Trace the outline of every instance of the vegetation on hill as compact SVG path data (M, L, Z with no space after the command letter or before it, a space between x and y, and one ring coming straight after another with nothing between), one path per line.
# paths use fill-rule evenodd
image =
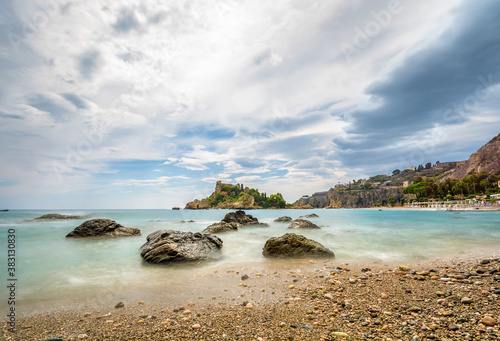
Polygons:
M222 208L230 206L234 206L234 204L240 203L242 207L248 207L277 208L285 208L287 204L281 193L272 194L268 197L266 193L260 193L257 189L251 188L244 188L243 184L232 185L223 183L219 193L214 192L211 196L207 198L209 204L211 208Z
M489 173L485 171L477 174L473 172L461 179L447 179L443 182L437 183L435 178L424 178L420 177L414 178L414 184L410 185L402 191L406 194L415 194L418 201L426 201L431 198L435 199L444 200L458 198L474 198L478 195L490 195L499 192L498 182L500 179L500 171L493 173Z

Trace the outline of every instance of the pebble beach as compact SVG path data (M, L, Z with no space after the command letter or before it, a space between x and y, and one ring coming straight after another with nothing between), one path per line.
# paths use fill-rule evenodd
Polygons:
M26 312L18 318L16 334L9 332L5 319L0 336L2 340L387 340L500 340L500 253L489 250L480 254L465 254L444 259L408 264L339 264L332 260L295 260L251 267L232 267L208 272L196 271L196 280L205 284L195 290L189 286L181 293L168 292L158 284L151 290L124 295L118 294L90 305L83 301L46 311Z

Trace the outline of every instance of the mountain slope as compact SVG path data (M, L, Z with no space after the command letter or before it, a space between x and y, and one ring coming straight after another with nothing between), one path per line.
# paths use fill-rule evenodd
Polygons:
M457 179L465 177L472 171L479 173L483 171L494 173L500 170L500 133L477 151L471 155L469 159L444 175L440 180L441 182L449 178L453 178Z

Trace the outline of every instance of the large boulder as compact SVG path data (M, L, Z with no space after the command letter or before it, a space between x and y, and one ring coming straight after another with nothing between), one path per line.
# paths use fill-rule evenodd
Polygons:
M303 219L296 219L287 227L290 229L318 229L321 228L317 225L307 220Z
M34 219L36 220L64 220L79 219L83 219L86 217L69 215L53 214L47 214L36 218Z
M204 233L210 233L214 234L233 231L237 231L238 229L237 224L235 223L229 223L222 221L210 225L201 232Z
M309 257L320 258L330 258L334 257L334 253L319 243L303 236L292 233L288 233L280 237L269 238L266 242L263 251L263 256L273 258L305 258Z
M210 234L186 232L171 230L159 230L152 233L147 236L147 241L140 249L140 254L146 262L154 263L190 262L207 260L219 258L223 242L219 237Z
M281 217L280 217L274 220L274 222L290 222L294 220L291 217L287 216L283 216Z
M235 223L237 227L249 225L268 226L268 224L263 223L259 223L257 218L256 218L251 215L246 214L244 211L240 210L237 210L239 211L227 213L221 222L231 223Z
M112 220L106 219L93 219L85 222L76 228L65 237L70 238L77 238L100 237L111 237L134 236L141 236L140 229L134 228L125 227L119 224Z

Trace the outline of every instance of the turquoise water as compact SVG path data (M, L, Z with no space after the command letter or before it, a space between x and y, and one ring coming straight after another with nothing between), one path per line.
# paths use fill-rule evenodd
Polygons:
M253 227L241 228L238 232L220 235L224 242L223 257L218 261L188 268L150 265L143 262L138 251L148 234L159 229L172 229L184 231L200 231L210 224L222 219L228 210L193 211L143 210L30 211L26 210L0 212L0 246L2 258L0 271L2 282L6 277L7 229L16 229L18 299L24 302L54 298L64 294L98 292L138 287L160 282L167 286L182 286L186 274L196 271L234 266L259 265L271 261L262 257L262 247L268 238L281 235L288 232L286 223L274 223L273 219L287 214L293 218L313 212L321 216L310 220L321 226L321 230L290 231L302 234L319 242L334 251L337 263L356 262L407 262L419 260L430 260L479 248L500 246L500 212L465 212L455 213L440 211L402 210L359 210L340 209L336 210L262 210L246 211L264 222L269 223L271 227ZM31 219L48 213L58 213L112 219L123 225L140 228L143 236L117 239L83 240L67 240L64 236L87 219L59 221L35 221ZM5 287L2 283L1 295L6 298ZM194 220L194 223L180 223L181 220Z

